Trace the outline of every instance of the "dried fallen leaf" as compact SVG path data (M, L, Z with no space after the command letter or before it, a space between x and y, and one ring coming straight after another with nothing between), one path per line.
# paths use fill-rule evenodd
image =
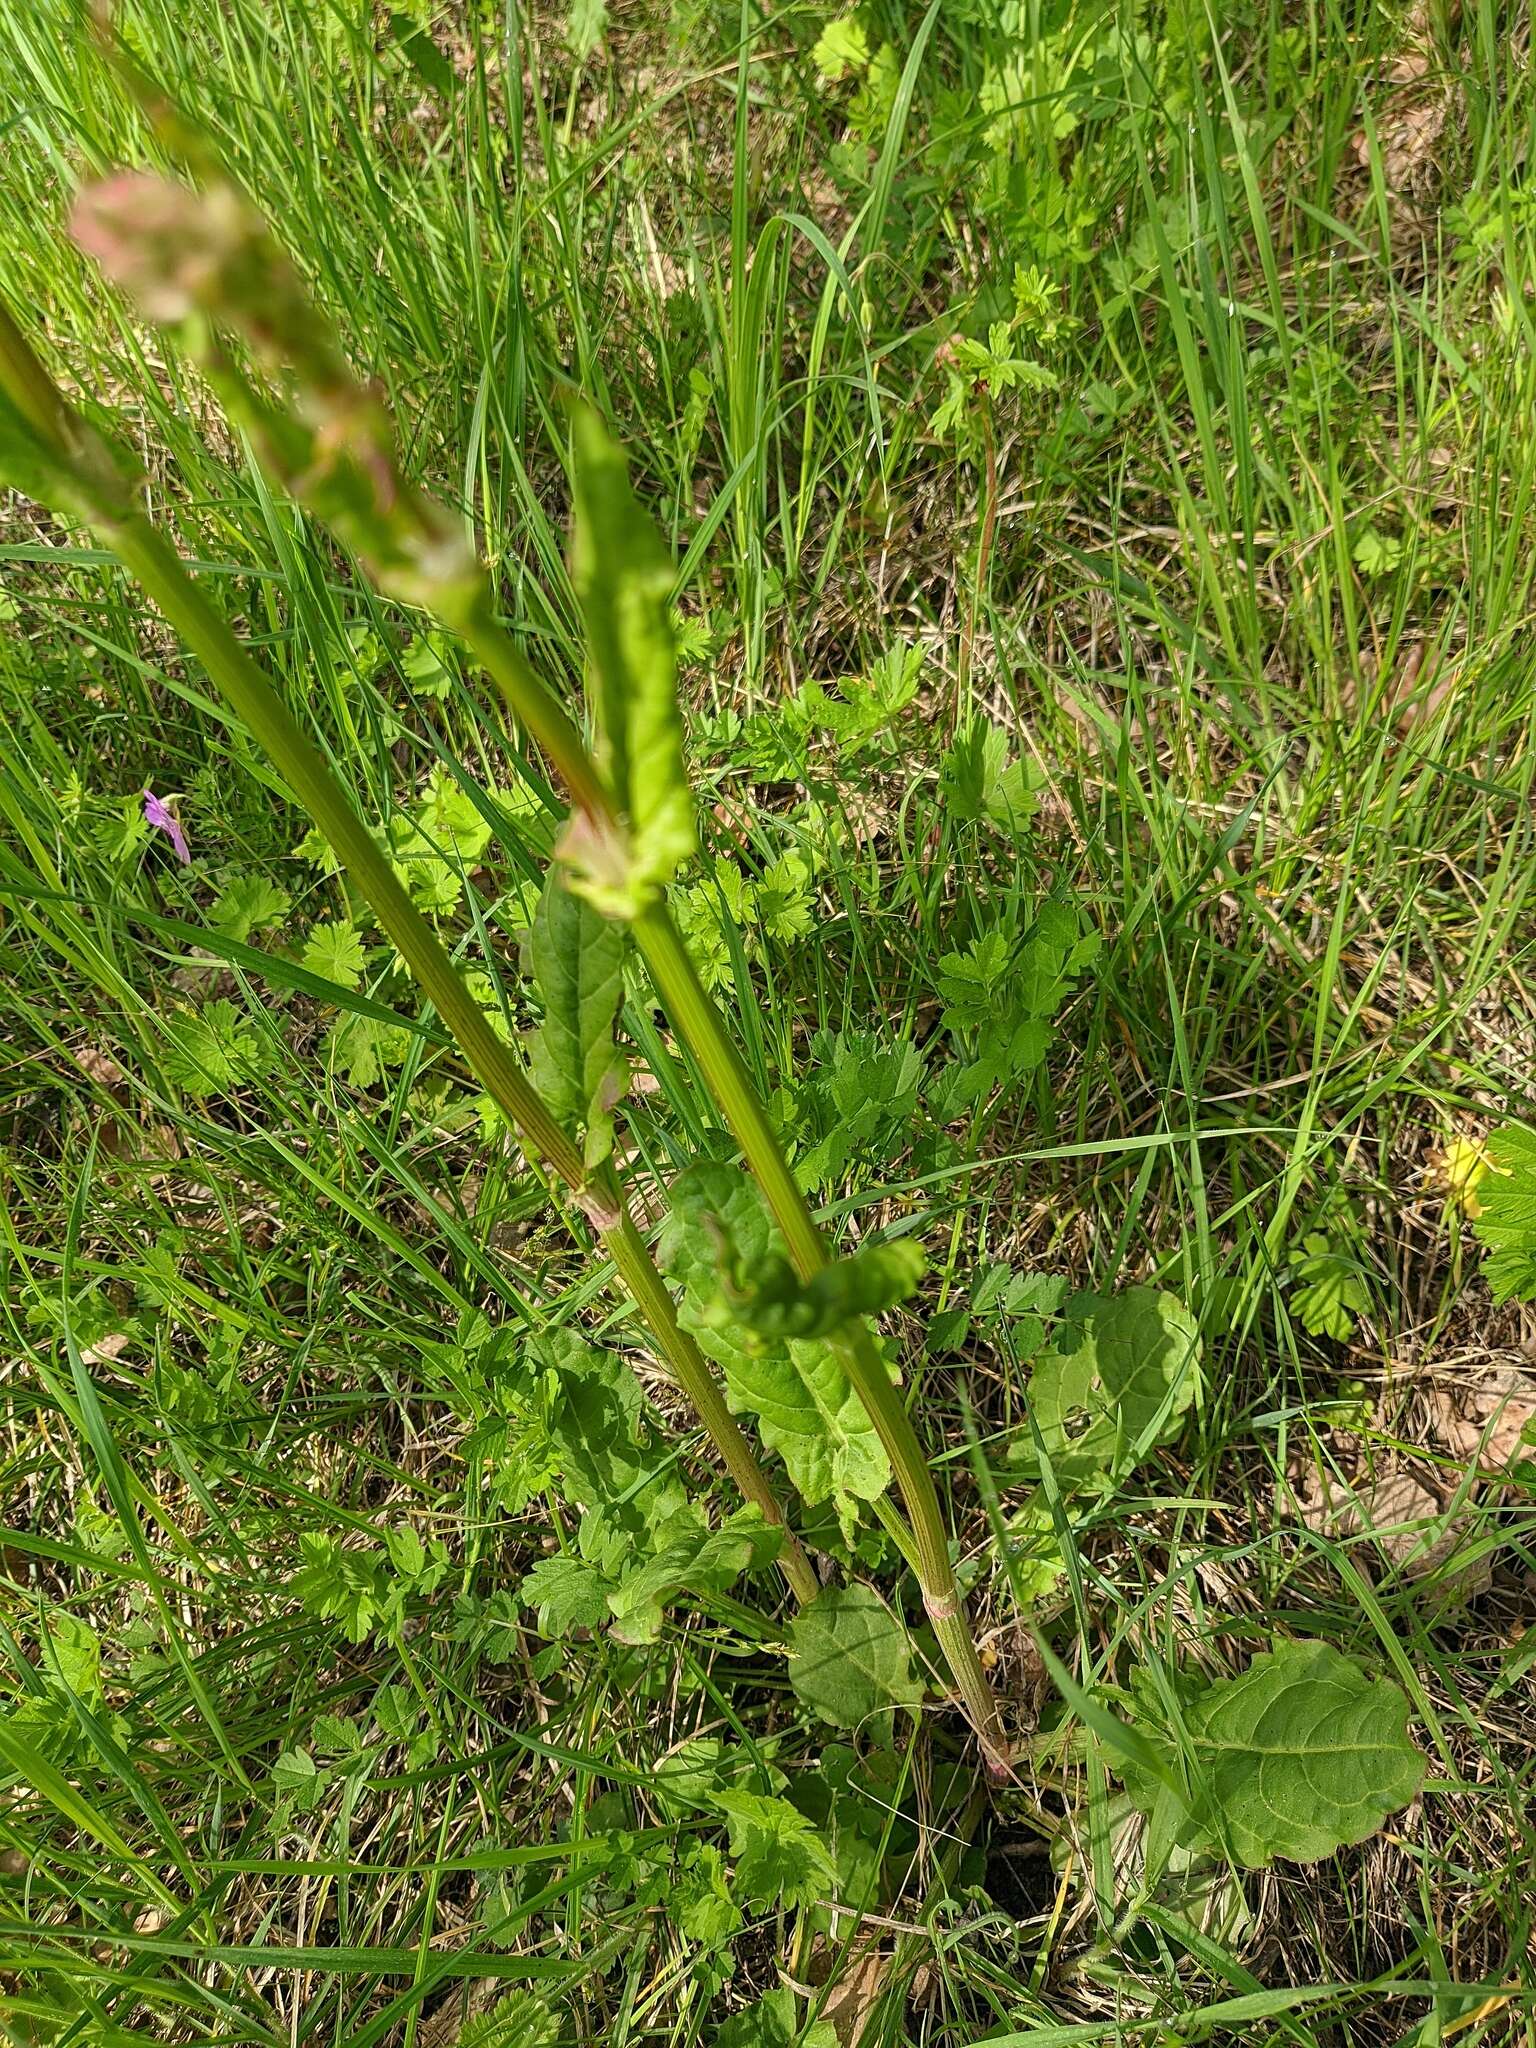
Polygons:
M1473 1381L1438 1385L1431 1391L1436 1433L1451 1455L1476 1462L1484 1474L1501 1477L1522 1457L1536 1462L1536 1444L1529 1433L1536 1432L1536 1376L1511 1366L1490 1366Z
M1397 1566L1407 1566L1410 1576L1417 1576L1445 1554L1456 1538L1453 1530L1434 1537L1426 1526L1440 1513L1437 1497L1415 1475L1403 1470L1346 1481L1334 1473L1314 1468L1306 1476L1296 1496L1297 1514L1304 1526L1324 1535L1347 1538L1371 1531L1382 1552Z
M810 1961L809 1980L817 1988L828 1986L820 2017L832 2025L841 2048L857 2048L879 1999L891 1958L871 1942L856 1945L845 1953L840 1945L818 1936Z
M1334 1539L1368 1536L1393 1569L1412 1582L1438 1575L1436 1598L1463 1603L1485 1587L1491 1569L1486 1557L1440 1572L1467 1537L1468 1517L1444 1514L1440 1499L1420 1477L1404 1468L1369 1475L1362 1472L1350 1481L1314 1468L1296 1490L1297 1514L1303 1525Z
M128 1346L130 1339L127 1333L113 1332L102 1336L94 1343L82 1348L80 1354L82 1362L87 1366L114 1362Z
M75 1062L83 1076L111 1093L115 1093L123 1087L126 1079L123 1069L109 1054L97 1048L85 1046L74 1054Z
M1423 192L1433 185L1437 171L1435 151L1454 105L1454 86L1434 74L1437 61L1432 22L1426 8L1417 8L1405 23L1403 49L1385 73L1383 98L1375 114L1374 130L1385 184L1391 194L1402 196ZM1359 164L1369 167L1372 153L1372 134L1364 128L1353 136L1353 150Z
M1360 659L1360 688L1351 680L1344 693L1348 710L1355 713L1364 701L1374 716L1390 724L1403 737L1430 723L1449 700L1459 678L1459 669L1442 659L1441 650L1428 639L1420 636L1403 646L1384 686L1380 680L1380 663L1375 652L1366 651Z

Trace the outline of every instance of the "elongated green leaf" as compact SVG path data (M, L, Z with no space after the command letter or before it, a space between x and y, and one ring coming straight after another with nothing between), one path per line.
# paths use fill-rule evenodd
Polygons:
M860 1502L875 1499L890 1484L890 1466L875 1429L848 1379L834 1344L824 1338L765 1341L733 1318L719 1291L720 1246L728 1239L744 1267L759 1269L784 1256L782 1242L755 1181L734 1165L706 1163L685 1170L671 1186L672 1212L658 1248L662 1267L684 1290L680 1319L725 1373L727 1397L735 1412L755 1415L763 1441L781 1455L793 1481L809 1506L831 1500L850 1539Z
M790 1631L790 1679L796 1695L814 1713L833 1726L872 1732L882 1741L891 1740L894 1707L918 1708L924 1691L913 1671L905 1627L871 1586L853 1585L824 1591L812 1605L797 1614Z
M1325 1643L1291 1641L1255 1657L1243 1675L1206 1686L1185 1707L1183 1717L1194 1781L1208 1808L1185 1814L1179 1837L1187 1847L1227 1842L1236 1861L1248 1868L1264 1867L1277 1858L1309 1863L1367 1838L1418 1792L1426 1764L1407 1734L1408 1700L1394 1684L1366 1676L1356 1664ZM1149 1814L1168 1797L1167 1788L1129 1772L1126 1789ZM1165 1731L1153 1741L1172 1759L1174 1739Z
M587 1167L602 1163L613 1146L612 1109L622 1091L624 1068L612 1038L621 1000L627 933L567 887L557 869L550 870L529 932L529 958L533 980L545 1012L530 1046L530 1069L535 1085L558 1120L583 1134Z
M630 488L624 458L590 407L573 408L575 520L571 556L572 578L586 623L602 768L622 824L617 835L600 834L590 819L575 820L560 849L582 892L608 917L631 918L655 900L695 847L693 804L685 770L671 613L672 563L660 537Z
M103 1844L114 1856L131 1859L133 1851L118 1830L94 1805L72 1786L64 1775L9 1721L0 1721L0 1767L20 1779L64 1816L74 1828Z
M73 506L78 496L71 482L66 465L40 440L6 396L0 394L0 483L40 503Z
M452 1046L453 1038L439 1027L407 1015L287 957L258 948L203 927L167 918L135 905L131 913L133 923L146 926L169 941L179 942L186 950L184 958L196 965L211 957L223 960L271 986L292 989L340 1009L407 1033L435 1046Z

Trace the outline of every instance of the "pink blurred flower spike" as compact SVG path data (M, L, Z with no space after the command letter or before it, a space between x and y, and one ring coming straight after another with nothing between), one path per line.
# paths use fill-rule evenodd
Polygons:
M184 831L178 819L165 800L146 789L144 793L144 816L149 826L164 832L169 836L178 859L184 865L190 865L191 857Z

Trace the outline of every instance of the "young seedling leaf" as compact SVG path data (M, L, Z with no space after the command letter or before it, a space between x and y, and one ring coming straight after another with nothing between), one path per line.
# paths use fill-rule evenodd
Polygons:
M613 1634L623 1641L640 1645L657 1640L667 1607L684 1595L724 1591L744 1572L764 1567L777 1555L783 1531L766 1522L759 1507L750 1504L732 1514L719 1529L685 1528L661 1547L656 1554L625 1575L617 1588L607 1595L607 1606L613 1618Z
M733 1164L705 1163L687 1169L671 1186L671 1213L658 1247L662 1269L684 1290L679 1317L725 1374L727 1397L735 1412L755 1415L763 1441L782 1455L792 1480L809 1506L832 1500L850 1541L861 1501L876 1499L890 1482L890 1467L878 1436L831 1342L823 1338L767 1341L739 1323L720 1294L719 1267L722 1242L730 1241L740 1265L761 1268L784 1255L782 1242L755 1181Z
M1278 1858L1308 1863L1366 1839L1418 1792L1426 1764L1407 1734L1408 1701L1398 1687L1384 1679L1367 1677L1355 1663L1325 1643L1291 1641L1255 1657L1242 1676L1213 1683L1194 1696L1182 1714L1191 1782L1206 1810L1189 1812L1179 1833L1184 1846L1225 1844L1241 1866L1261 1869ZM1142 1810L1152 1812L1151 1785L1137 1776L1127 1787ZM1165 1730L1158 1742L1172 1762L1174 1740Z
M577 1536L582 1557L613 1581L627 1566L675 1534L674 1521L688 1506L668 1453L645 1443L650 1410L636 1378L614 1354L588 1345L570 1331L555 1331L538 1338L528 1349L548 1381L543 1424L568 1497L585 1509Z
M883 1742L892 1739L894 1707L918 1708L924 1687L914 1674L906 1629L873 1588L857 1584L827 1591L795 1617L790 1633L789 1669L792 1686L799 1700L822 1720L837 1727L874 1733Z
M613 1107L623 1090L624 1065L612 1039L622 996L627 933L567 887L558 869L550 869L528 936L529 965L545 1014L529 1046L531 1077L557 1119L582 1134L588 1168L599 1165L613 1151Z
M811 1822L786 1799L739 1789L716 1789L709 1795L727 1824L730 1850L736 1864L736 1890L748 1902L770 1906L782 1899L791 1904L811 1904L835 1882L835 1867L829 1851Z
M798 2023L796 1995L791 1989L780 1987L728 2018L714 2037L714 2048L839 2048L839 2037L832 2022L823 2018L802 2029Z
M729 2019L715 2037L715 2048L841 2048L843 2038L831 2019L821 2018L802 2026L797 2016L797 2002L794 1992L783 1988L766 1994L760 2001Z
M519 1592L525 1605L536 1608L538 1633L548 1638L561 1638L577 1628L596 1630L608 1619L607 1602L612 1582L589 1561L566 1553L540 1560L523 1578Z
M1156 1445L1174 1439L1195 1396L1200 1374L1200 1341L1194 1317L1171 1294L1137 1285L1106 1299L1081 1297L1078 1317L1067 1319L1052 1348L1039 1354L1028 1387L1033 1420L1058 1483L1066 1489L1106 1488L1135 1468ZM1017 1442L1017 1459L1029 1470L1039 1464L1032 1433Z
M1357 1316L1370 1311L1371 1297L1358 1261L1332 1244L1326 1234L1312 1231L1305 1237L1302 1251L1292 1255L1290 1265L1299 1283L1292 1297L1292 1308L1308 1333L1344 1342L1352 1335Z
M1495 1301L1536 1299L1536 1132L1511 1125L1492 1135L1487 1148L1489 1171L1477 1181L1475 1228L1488 1253L1484 1272Z
M582 404L572 411L575 515L571 553L572 578L586 623L601 765L619 820L617 836L587 817L575 821L562 842L561 856L572 869L576 886L607 917L632 918L654 901L695 848L693 806L684 763L682 726L676 692L676 654L671 614L672 562L656 530L631 490L624 458L593 411Z

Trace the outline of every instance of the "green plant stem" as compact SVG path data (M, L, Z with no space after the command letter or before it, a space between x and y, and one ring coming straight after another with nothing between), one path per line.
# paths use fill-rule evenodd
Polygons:
M765 1194L797 1271L807 1281L829 1263L828 1249L756 1090L664 902L658 902L633 921L634 937L668 1013L699 1062L709 1089ZM954 1575L943 1512L921 1443L866 1324L856 1319L839 1346L849 1376L886 1449L912 1524L896 1542L919 1580L927 1614L991 1766L1003 1769L1008 1751L995 1696L982 1670ZM613 818L611 800L578 728L547 690L496 617L488 590L445 622L461 633L494 682L513 716L539 744L576 803L600 820ZM887 1502L886 1527L900 1522Z
M71 492L100 536L202 663L242 722L275 761L303 807L317 823L457 1042L469 1067L535 1154L567 1185L598 1228L600 1241L743 1495L785 1532L779 1561L793 1593L802 1604L817 1597L818 1581L693 1339L679 1326L674 1304L610 1172L587 1175L579 1150L556 1122L478 1006L430 925L411 902L339 782L221 615L210 605L165 537L138 511L131 487L112 468L106 444L68 408L5 309L0 306L0 387L68 478Z
M909 1548L897 1543L915 1569L929 1619L990 1764L998 1769L1006 1766L1007 1748L996 1699L982 1669L953 1571L943 1510L920 1441L865 1322L856 1317L838 1342L845 1368L885 1448L910 1517ZM655 905L634 921L636 942L673 1020L690 1046L776 1218L798 1273L807 1281L830 1263L828 1249L743 1063L665 905Z
M472 599L448 613L438 609L438 617L466 642L496 686L509 713L528 732L554 768L571 802L595 818L612 818L612 806L596 764L580 730L536 672L496 616L488 575Z

